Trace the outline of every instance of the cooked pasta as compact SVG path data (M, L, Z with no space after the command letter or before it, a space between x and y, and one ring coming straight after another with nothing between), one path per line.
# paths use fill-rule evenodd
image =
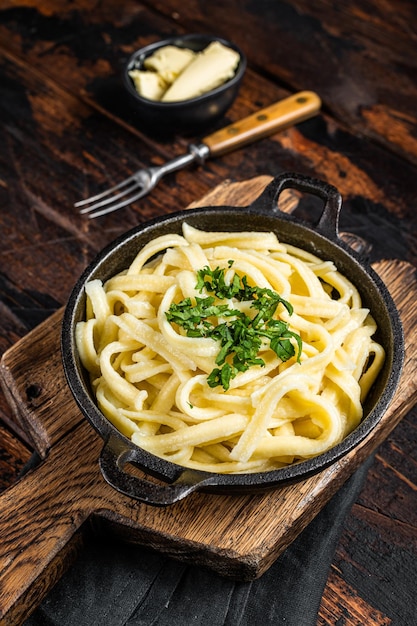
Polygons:
M362 307L360 295L354 285L336 270L334 264L296 247L279 242L274 232L204 232L184 223L182 235L164 235L153 240L140 250L128 269L104 282L95 279L86 284L86 319L76 325L76 342L82 363L88 371L99 409L119 430L141 448L183 466L218 473L240 473L269 471L321 454L343 440L360 423L363 416L363 402L384 363L384 349L373 338L377 326L368 309Z

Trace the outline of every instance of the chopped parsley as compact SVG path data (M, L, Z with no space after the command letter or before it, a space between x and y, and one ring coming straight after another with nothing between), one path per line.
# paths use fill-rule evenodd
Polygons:
M166 314L168 321L176 324L184 329L188 337L207 337L219 342L220 348L215 361L218 366L208 375L207 382L210 387L222 386L225 391L229 388L231 380L240 372L244 372L252 366L265 366L264 360L258 356L262 345L267 339L270 347L282 361L286 361L295 355L295 348L291 339L295 340L298 348L297 361L299 362L302 349L302 337L288 329L289 323L273 318L278 305L282 304L291 316L293 309L292 305L271 289L249 286L246 276L241 277L235 273L230 284L226 282L225 270L218 267L212 270L207 266L197 272L197 281L196 288L201 294L203 289L208 293L215 294L196 298L194 303L189 297L172 304ZM253 318L224 302L233 298L239 302L248 301L255 312ZM229 267L234 263L230 260Z

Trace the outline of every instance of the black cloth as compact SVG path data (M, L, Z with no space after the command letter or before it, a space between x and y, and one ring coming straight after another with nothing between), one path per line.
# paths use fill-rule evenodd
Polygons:
M33 614L25 622L25 626L254 626L258 624L280 626L315 626L322 595L335 549L343 528L344 520L359 493L373 457L371 457L343 486L308 526L277 560L263 576L253 582L237 582L226 579L207 569L178 562L168 557L145 548L106 539L96 539L90 543Z

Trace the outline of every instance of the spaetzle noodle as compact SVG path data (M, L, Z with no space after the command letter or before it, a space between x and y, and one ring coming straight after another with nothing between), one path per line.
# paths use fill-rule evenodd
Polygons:
M369 310L362 307L361 298L355 286L340 273L331 261L323 260L299 248L281 243L273 232L204 232L184 223L182 235L164 235L153 240L142 248L126 270L106 281L93 280L86 284L86 319L76 326L76 343L82 363L89 373L98 406L116 428L140 447L160 457L191 468L220 473L240 473L270 471L323 453L344 439L360 423L363 416L363 402L384 363L384 349L372 338L377 329ZM259 363L236 372L227 388L207 383L215 367L220 343L209 336L188 336L183 328L169 320L170 307L189 298L192 306L206 294L204 288L197 290L197 274L203 267L222 270L227 283L231 284L235 276L253 286L276 293L291 304L291 311L280 303L273 317L286 323L292 337L299 336L302 350L284 361L264 339L259 349ZM250 314L250 303L228 298L227 307Z

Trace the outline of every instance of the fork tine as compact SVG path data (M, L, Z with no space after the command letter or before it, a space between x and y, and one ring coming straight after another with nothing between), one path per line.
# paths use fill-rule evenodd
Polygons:
M136 180L130 180L130 186L127 186L126 181L124 181L124 186L127 187L121 190L118 194L109 196L104 199L94 203L81 209L80 212L82 214L88 213L103 206L113 203L120 199L125 197L129 194L133 192L138 188L142 189L143 185ZM88 202L93 202L94 198L90 198ZM102 197L104 195L98 194ZM105 195L108 196L107 192Z
M120 202L106 207L93 212L89 212L86 216L91 219L98 217L117 210L125 206L134 202L139 199L143 196L148 192L148 188L142 188L138 193L132 196L129 196L124 200ZM100 203L94 206L89 209L90 211L95 208L99 208L102 204ZM124 196L124 194L118 194L120 195Z
M131 182L135 180L135 175L131 175L131 176L125 179L120 183L100 193L83 200L77 201L73 206L78 207L83 206L90 203L95 202L113 193L119 189L121 189Z

